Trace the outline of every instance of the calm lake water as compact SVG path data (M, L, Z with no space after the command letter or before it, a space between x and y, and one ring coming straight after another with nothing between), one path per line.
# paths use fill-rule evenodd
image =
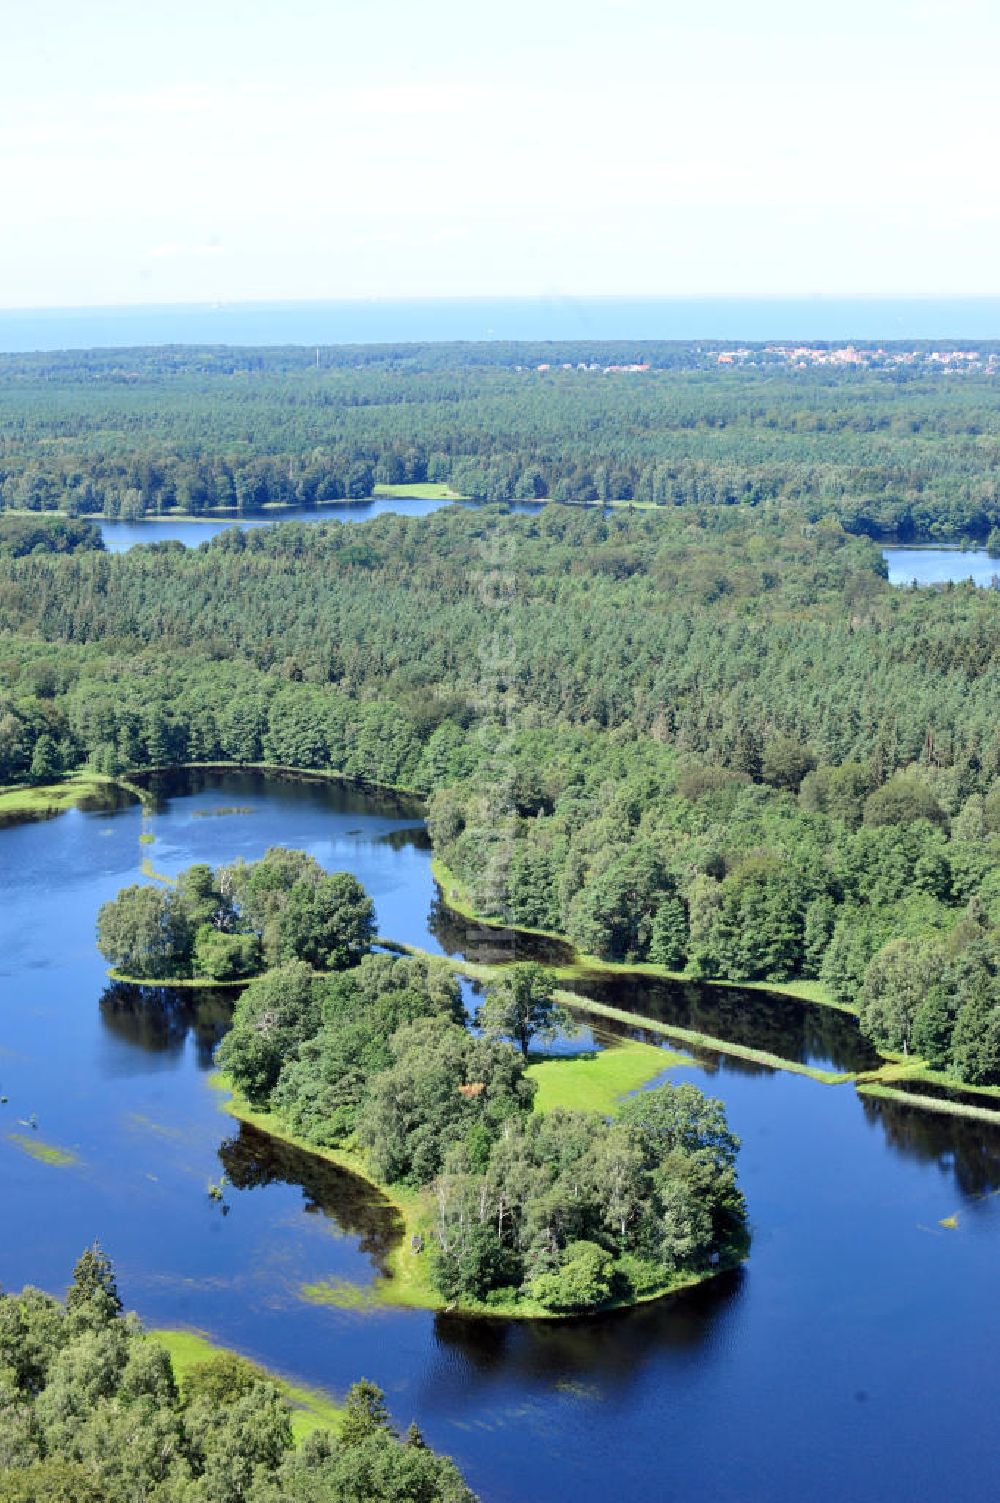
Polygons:
M925 548L889 547L883 549L883 557L888 564L890 585L908 586L914 583L922 586L943 583L950 581L961 582L970 579L979 587L990 588L1000 577L1000 559L992 558L984 549L938 548Z
M168 874L196 860L253 859L273 842L305 847L328 867L354 870L376 898L380 933L439 951L512 954L508 939L459 922L439 905L418 808L403 801L336 786L250 774L208 773L167 784L151 818L132 803L0 830L0 1150L5 1234L0 1241L0 1280L6 1289L30 1281L59 1292L81 1247L98 1236L116 1262L125 1299L152 1324L191 1324L282 1371L339 1391L362 1373L382 1385L401 1424L415 1417L433 1444L454 1454L488 1503L624 1499L992 1499L998 1455L995 1397L1000 1361L1000 1137L977 1124L859 1098L851 1086L829 1087L708 1053L674 1077L694 1079L722 1098L744 1145L739 1167L754 1226L753 1254L743 1270L691 1294L622 1314L556 1326L472 1321L423 1312L340 1311L303 1302L301 1284L331 1276L366 1281L375 1274L393 1228L387 1209L367 1187L224 1117L206 1078L231 1005L226 997L109 987L93 938L96 906L137 876L143 855ZM718 1033L738 1024L749 1041L821 1062L863 1057L852 1022L763 994L620 980L613 1000ZM58 1169L28 1156L18 1138L68 1148L78 1162ZM225 1168L227 1215L205 1191Z
M421 517L450 504L473 505L477 503L452 503L436 497L375 497L364 501L305 507L286 507L200 521L181 518L143 518L135 522L101 520L100 524L106 547L112 553L124 552L136 544L176 540L189 547L195 547L234 525L244 529L275 525L279 522L310 522L325 521L362 522L384 514ZM541 504L527 502L510 503L510 510L520 513L538 512Z

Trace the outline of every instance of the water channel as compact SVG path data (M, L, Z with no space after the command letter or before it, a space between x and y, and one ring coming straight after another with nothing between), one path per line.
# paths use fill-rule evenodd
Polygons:
M417 1311L334 1309L305 1302L301 1285L330 1277L366 1283L377 1273L393 1224L378 1195L348 1176L226 1118L208 1081L213 1046L228 1026L226 995L110 987L93 941L96 907L137 875L142 855L167 874L198 860L254 859L275 842L309 849L327 868L353 870L375 896L380 933L439 953L510 954L505 938L460 921L441 906L418 806L383 794L256 773L203 772L162 783L152 816L125 799L0 831L0 1120L3 1226L0 1283L62 1290L81 1247L98 1237L116 1262L124 1298L152 1325L191 1325L287 1374L340 1391L362 1374L384 1386L397 1421L417 1420L432 1444L454 1455L487 1503L608 1499L985 1499L995 1496L995 1391L1000 1363L1000 1135L981 1124L860 1098L850 1084L833 1087L712 1053L675 1072L720 1096L744 1145L739 1165L755 1235L746 1267L695 1292L631 1312L558 1325L475 1321ZM867 1055L850 1018L765 993L594 976L584 986L620 1006L818 1064L855 1069ZM74 1162L59 1167L31 1155L40 1142L67 1150ZM223 1207L205 1193L224 1168L230 1180Z

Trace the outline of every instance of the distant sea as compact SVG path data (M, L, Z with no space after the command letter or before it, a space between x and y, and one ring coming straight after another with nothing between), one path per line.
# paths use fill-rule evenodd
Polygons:
M1000 339L1000 298L934 299L722 299L536 297L124 306L0 311L0 351L15 352L170 344L287 345L429 341L620 339L643 340L809 341L968 340Z

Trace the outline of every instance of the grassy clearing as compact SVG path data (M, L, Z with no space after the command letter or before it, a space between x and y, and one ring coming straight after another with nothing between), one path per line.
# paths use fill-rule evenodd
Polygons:
M533 1110L544 1113L560 1107L570 1110L595 1111L607 1116L614 1113L622 1098L648 1084L672 1066L694 1064L688 1056L636 1041L629 1041L617 1047L596 1053L572 1057L551 1057L532 1063L525 1072L538 1085Z
M96 794L114 784L112 780L96 774L80 773L59 783L41 786L22 786L10 787L0 792L0 824L49 817L74 807L82 798Z
M291 1423L294 1439L297 1444L309 1434L318 1430L337 1432L344 1409L323 1390L296 1384L253 1363L263 1375L276 1383L292 1407ZM150 1337L166 1348L170 1356L176 1379L182 1388L186 1378L193 1368L219 1354L234 1350L215 1344L200 1332L186 1329L158 1329L150 1332Z
M878 1069L860 1074L857 1079L859 1085L881 1085L890 1086L897 1082L924 1084L935 1088L959 1091L982 1098L984 1110L992 1104L995 1111L1000 1112L1000 1087L994 1086L972 1085L957 1077L931 1067L918 1056L888 1055L886 1064Z
M387 484L375 484L373 495L379 498L402 498L452 500L467 500L471 499L456 491L446 483L419 482L419 483Z
M12 1132L7 1134L7 1140L31 1158L53 1167L72 1167L80 1162L78 1156L71 1151L46 1142L33 1135Z
M1000 1126L1000 1106L992 1110L965 1103L950 1101L944 1098L930 1097L896 1089L877 1080L870 1080L857 1085L858 1094L875 1099L886 1099L923 1110L971 1119Z

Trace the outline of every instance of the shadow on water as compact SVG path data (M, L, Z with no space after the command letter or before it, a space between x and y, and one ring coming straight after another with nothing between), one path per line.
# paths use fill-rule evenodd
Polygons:
M816 1067L851 1072L876 1068L883 1062L860 1033L856 1020L847 1014L780 993L657 978L635 973L592 971L574 978L572 989L583 996L643 1016Z
M211 1070L213 1050L230 1026L235 997L234 991L142 986L128 983L113 983L105 989L98 1004L103 1027L119 1040L147 1053L181 1055L189 1035L194 1038L198 1068Z
M478 923L463 916L448 906L439 891L428 918L428 928L446 954L459 957L478 964L501 964L522 961L532 961L554 966L574 964L576 953L572 945L557 938L529 933L515 929Z
M746 1271L740 1267L678 1294L637 1307L555 1322L486 1320L442 1314L435 1318L435 1338L444 1347L459 1353L467 1365L482 1374L496 1370L537 1383L557 1384L569 1374L578 1382L606 1385L619 1396L632 1384L641 1382L645 1360L700 1354L713 1341L726 1317L731 1314L745 1287Z
M187 798L209 790L222 792L235 803L258 801L261 805L273 798L276 784L280 787L282 805L294 805L297 799L307 808L315 810L319 790L327 795L324 802L337 813L358 815L361 820L372 815L373 802L377 802L379 816L388 819L411 819L421 827L413 831L417 837L423 834L424 805L416 796L380 789L376 791L359 784L295 771L267 771L253 767L236 768L220 765L149 771L133 774L133 782L148 793L150 813L164 813L172 800Z
M360 1250L371 1257L378 1273L385 1274L387 1254L403 1232L399 1216L392 1204L367 1182L327 1161L274 1138L247 1123L240 1123L238 1133L219 1147L219 1158L231 1186L238 1191L249 1191L281 1183L302 1189L305 1213L322 1216L332 1222L339 1232L357 1238Z

